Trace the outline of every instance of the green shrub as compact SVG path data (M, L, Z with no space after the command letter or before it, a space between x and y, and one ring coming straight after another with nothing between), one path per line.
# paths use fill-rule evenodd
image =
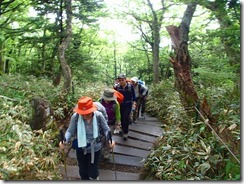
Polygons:
M154 87L150 88L150 96L147 103L147 112L159 118L163 122L164 134L158 141L145 163L142 178L146 180L240 180L240 164L235 161L228 151L209 129L204 122L196 121L195 117L188 117L181 105L180 100L177 94L174 90L170 81L164 81L164 82ZM222 88L216 88L212 87L212 90L199 91L199 94L204 94L209 97L210 104L221 110L217 111L220 112L226 110L229 112L224 116L220 116L220 121L227 119L228 123L219 122L219 126L223 128L229 128L232 127L233 129L232 133L237 135L237 141L240 134L240 130L239 125L240 117L238 116L239 106L230 104L238 104L238 95L232 97L235 98L224 98L224 104L222 97L235 95ZM217 99L213 97L217 95ZM237 126L232 126L236 123ZM226 126L222 127L224 123ZM236 169L230 169L234 167ZM234 123L234 118L236 122Z

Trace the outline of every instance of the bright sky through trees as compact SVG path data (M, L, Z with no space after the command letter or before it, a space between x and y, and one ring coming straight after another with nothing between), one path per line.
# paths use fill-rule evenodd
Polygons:
M112 17L101 18L99 22L100 22L100 26L101 32L100 31L101 36L106 38L108 37L113 40L111 40L111 41L115 40L116 42L123 43L129 42L140 39L140 35L138 34L133 33L132 26L128 25L125 20L118 19L115 15L114 18ZM104 1L107 6L107 7L112 14L114 14L118 11L123 11L123 3L128 2L125 0L104 0ZM170 38L163 38L163 41L161 42L161 46L169 46L170 44ZM151 0L152 4L157 7L157 5L160 9L161 5L161 4L160 0ZM133 2L129 1L130 5L130 7L134 7L137 5ZM127 10L128 9L124 10L127 11ZM109 33L111 34L106 34Z
M115 39L118 42L126 42L131 41L137 39L139 39L139 35L136 35L132 33L131 26L130 26L121 20L115 17L114 18L110 17L106 17L108 18L101 18L99 22L100 22L101 34L103 36L107 35L106 32L110 32L113 35L111 39ZM117 9L122 7L123 0L104 0L110 12L115 13L116 9Z

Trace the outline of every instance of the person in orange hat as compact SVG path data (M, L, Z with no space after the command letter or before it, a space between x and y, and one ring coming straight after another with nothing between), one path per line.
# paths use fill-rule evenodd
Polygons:
M90 97L83 97L79 99L77 106L75 106L74 113L71 118L69 126L65 134L65 138L64 142L60 141L59 145L61 149L64 149L66 144L70 141L72 137L76 137L72 143L72 147L76 149L76 153L78 162L79 169L79 173L82 180L98 180L99 175L99 171L98 167L100 155L100 151L102 147L100 136L104 134L108 143L109 147L112 148L115 146L115 142L112 139L110 129L102 113L98 111L96 105Z

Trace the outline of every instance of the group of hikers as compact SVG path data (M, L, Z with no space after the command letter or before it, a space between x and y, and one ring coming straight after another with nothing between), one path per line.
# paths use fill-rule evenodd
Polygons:
M71 118L69 126L65 133L64 140L60 141L59 146L63 150L67 144L72 143L72 148L76 149L76 153L81 180L99 180L99 171L98 167L102 156L105 159L110 159L110 151L115 147L115 142L112 138L113 134L120 134L125 142L128 138L129 126L131 123L135 123L139 115L144 118L146 100L148 93L148 89L143 82L136 77L132 77L129 81L125 74L121 74L116 78L116 82L113 87L104 89L102 96L96 101L89 97L84 96L79 99Z

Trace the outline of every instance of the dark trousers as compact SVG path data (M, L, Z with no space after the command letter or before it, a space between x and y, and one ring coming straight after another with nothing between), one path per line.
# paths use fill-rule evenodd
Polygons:
M136 107L134 111L132 112L133 120L133 121L137 121L135 120L139 117L139 113L141 108L141 104L142 98L136 98Z
M130 115L132 108L132 103L127 103L123 104L124 103L120 104L121 121L121 123L122 129L124 134L128 134L128 132L130 121Z
M145 112L146 104L146 100L147 99L143 98L141 100L141 114L144 114Z
M79 148L77 150L76 148L77 161L78 159L79 172L81 179L84 180L96 179L99 175L98 163L99 163L100 150L96 152L95 151L94 163L91 163L91 153L87 153L85 156L84 153L83 149Z

